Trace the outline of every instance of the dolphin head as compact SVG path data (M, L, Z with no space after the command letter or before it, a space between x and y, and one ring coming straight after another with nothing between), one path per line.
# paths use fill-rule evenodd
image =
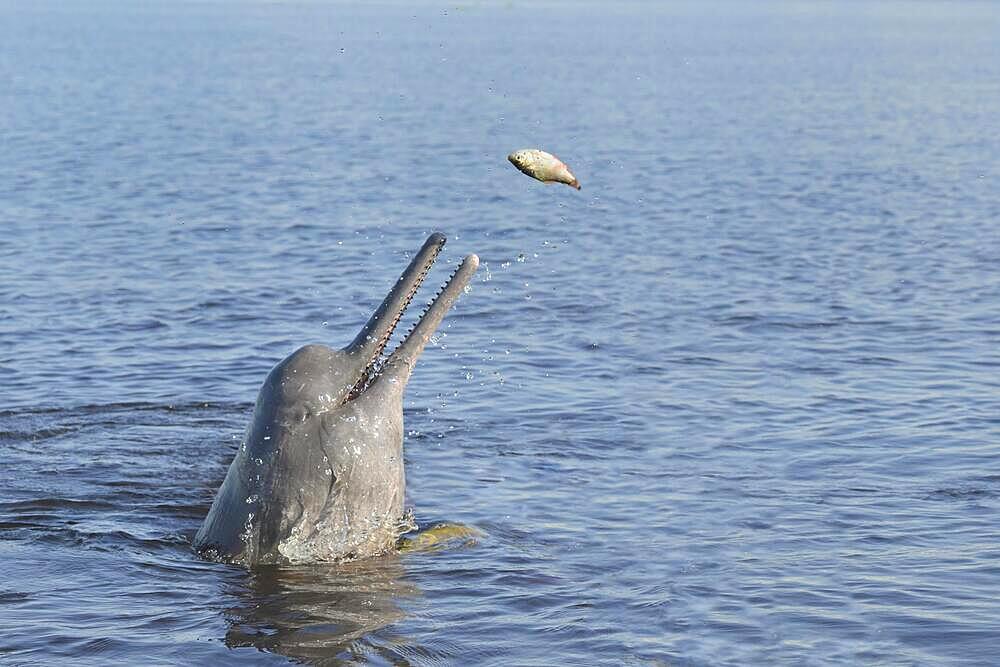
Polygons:
M208 557L242 564L344 560L388 551L407 524L402 510L405 482L402 451L403 427L402 399L405 386L421 352L478 267L476 255L467 256L396 349L386 356L385 349L396 327L445 243L444 234L432 234L354 340L342 350L316 344L303 346L273 368L262 385L247 434L195 540L195 547Z

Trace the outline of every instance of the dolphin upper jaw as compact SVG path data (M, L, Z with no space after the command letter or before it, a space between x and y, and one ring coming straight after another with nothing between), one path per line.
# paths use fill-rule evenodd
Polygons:
M274 367L261 387L250 426L193 544L208 557L240 564L342 560L373 555L391 549L407 522L404 516L403 414L402 397L414 365L447 311L464 290L479 264L475 255L467 256L391 355L383 354L396 326L444 244L444 235L432 234L351 344L339 350L316 344L301 347Z

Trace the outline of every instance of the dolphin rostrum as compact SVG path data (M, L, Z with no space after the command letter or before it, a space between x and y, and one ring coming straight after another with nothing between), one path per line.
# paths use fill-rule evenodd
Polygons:
M436 232L429 237L375 313L350 345L339 350L312 343L297 350L272 369L260 389L250 426L193 544L206 557L244 565L349 560L391 551L401 533L413 525L404 518L403 392L417 359L455 300L464 290L479 265L476 255L467 256L399 346L388 357L382 354L396 326L446 241L445 235Z

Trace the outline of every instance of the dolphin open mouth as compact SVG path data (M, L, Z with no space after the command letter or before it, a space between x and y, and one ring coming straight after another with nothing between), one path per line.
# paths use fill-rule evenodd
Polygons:
M473 254L465 257L448 280L441 288L397 347L388 356L384 353L395 329L437 258L446 242L446 235L436 232L430 235L386 297L347 350L365 360L359 375L344 402L358 397L390 365L399 363L412 366L454 302L463 291L478 267L478 257Z

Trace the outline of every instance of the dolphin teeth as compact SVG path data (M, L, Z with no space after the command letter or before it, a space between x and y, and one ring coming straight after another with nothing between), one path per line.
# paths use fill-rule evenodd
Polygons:
M386 332L376 346L375 353L371 361L362 371L348 395L346 400L352 400L362 393L378 375L385 357L383 353L397 326L437 259L444 245L444 239L434 249L433 253L427 260L398 312Z
M435 302L443 293L451 281L457 274L461 267L461 264L455 268L455 269L448 278L439 288L435 294L426 304L418 318L409 328L407 332L403 337L403 341L409 338L420 322L428 313ZM391 356L391 354L386 356Z
M430 310L436 301L444 292L460 270L463 265L459 264L427 303L416 320L408 329L397 346L389 354L382 354L388 342L388 336L380 348L380 352L367 368L350 393L347 400L352 400L365 391L370 384L379 376L386 360L407 340ZM429 264L421 275L414 289L409 296L403 310L409 305L430 269ZM396 325L403 315L402 310L390 330L390 336ZM436 259L437 253L434 258L431 263Z

